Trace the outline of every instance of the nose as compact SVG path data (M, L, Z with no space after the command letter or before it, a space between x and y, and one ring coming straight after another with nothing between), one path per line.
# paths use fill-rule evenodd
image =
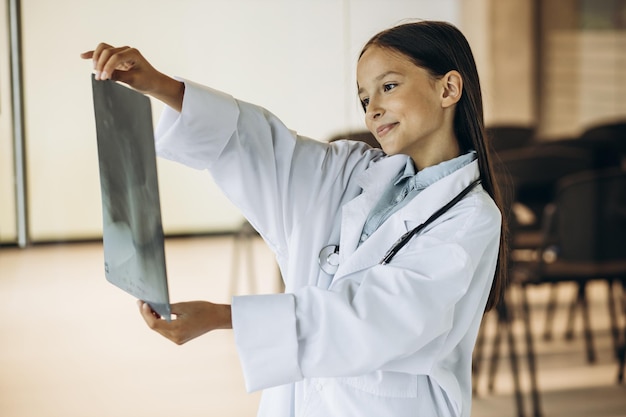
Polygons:
M384 111L377 101L370 99L370 100L366 109L366 115L365 113L366 118L371 120L375 120L381 117L384 113Z

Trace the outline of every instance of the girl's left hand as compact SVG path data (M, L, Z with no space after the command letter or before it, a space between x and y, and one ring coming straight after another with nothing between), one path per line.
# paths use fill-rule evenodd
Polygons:
M177 344L181 345L195 338L215 329L228 329L232 328L230 305L224 305L216 304L205 301L195 301L172 304L171 307L172 314L176 316L169 322L160 318L158 314L153 311L147 303L139 300L138 305L142 316L149 327L163 336Z

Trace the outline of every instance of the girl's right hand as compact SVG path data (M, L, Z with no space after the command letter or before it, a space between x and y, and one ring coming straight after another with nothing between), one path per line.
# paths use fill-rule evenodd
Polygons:
M142 55L137 49L126 46L122 47L114 47L105 43L100 43L95 50L85 52L80 55L82 59L92 59L96 80L105 80L109 79L122 82L143 93L153 96L178 111L182 109L182 101L184 93L184 84L156 70Z

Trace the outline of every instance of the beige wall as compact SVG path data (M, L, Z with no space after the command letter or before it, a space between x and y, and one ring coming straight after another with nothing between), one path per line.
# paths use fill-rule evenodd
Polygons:
M494 124L513 124L532 125L535 121L534 109L535 77L535 61L533 46L534 26L533 17L532 0L499 1L493 0L494 4L491 9L490 17L492 60L492 82L490 90L493 100L490 117Z
M581 11L580 4L573 0L563 0L558 3L554 1L542 3L544 18L542 23L544 31L542 81L542 93L541 97L542 119L539 127L541 136L548 139L556 139L576 137L589 128L597 124L623 121L626 116L626 53L626 31L601 29L581 28Z
M172 2L164 0L109 1L106 5L92 0L22 0L24 77L29 214L32 239L36 241L99 237L101 228L101 213L94 124L89 77L90 65L77 57L80 52L92 48L100 41L137 46L160 70L208 84L245 100L261 104L279 116L289 127L309 136L325 139L338 132L363 127L356 99L354 69L358 50L370 35L405 18L427 18L457 21L459 1L388 0L382 8L379 0L323 0L312 2L295 2L291 0L217 0ZM159 160L159 174L165 233L179 233L231 230L241 222L240 214L218 191L207 174ZM155 118L160 112L160 104L154 103ZM0 181L6 182L7 173L2 171Z
M485 112L485 121L487 125L513 124L518 125L531 125L535 123L535 105L534 101L535 81L535 58L532 46L535 26L533 19L532 0L465 0L461 2L461 22L475 55L483 89Z
M492 79L492 61L493 55L490 46L490 37L492 32L489 24L491 0L465 0L460 2L460 28L465 35L471 47L476 62L481 84L483 96L483 102L486 122L490 121L491 112L493 99L491 91Z

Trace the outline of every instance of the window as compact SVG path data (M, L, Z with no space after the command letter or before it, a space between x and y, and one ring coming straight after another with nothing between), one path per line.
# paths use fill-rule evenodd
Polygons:
M539 135L547 139L554 138L575 137L590 126L610 121L626 120L626 0L544 0L535 2L540 9L539 62Z

